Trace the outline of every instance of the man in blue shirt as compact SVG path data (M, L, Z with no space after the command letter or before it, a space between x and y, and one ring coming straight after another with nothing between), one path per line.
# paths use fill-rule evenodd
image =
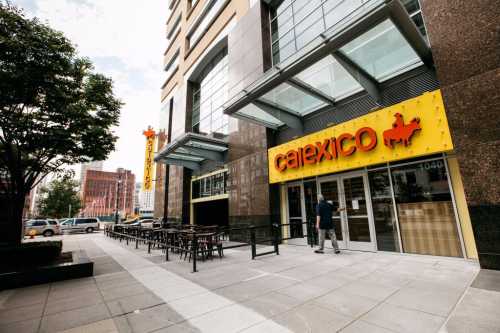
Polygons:
M333 220L332 220L334 207L329 203L327 202L322 194L318 194L318 204L316 208L316 228L319 234L319 249L315 250L315 253L324 253L324 245L326 233L328 233L332 242L332 245L336 254L340 253L335 233L334 227ZM338 212L342 210L340 208L336 210Z

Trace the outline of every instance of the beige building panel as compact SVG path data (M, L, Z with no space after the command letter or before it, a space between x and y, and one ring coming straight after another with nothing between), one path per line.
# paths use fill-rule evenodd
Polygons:
M181 5L179 4L185 2L183 1L179 1L174 8L170 15L167 19L166 23L167 27L172 24L173 24L174 17L177 17L180 12L184 10L182 9L185 8L184 4Z
M181 62L182 62L184 50L184 46L182 42L184 39L184 33L181 27L181 30L167 48L164 54L164 66L169 62L177 50L177 49L181 48L180 57Z
M186 14L187 6L187 0L181 0L175 11L178 13L182 11L183 15L181 22L181 31L167 48L164 55L164 66L169 62L178 49L180 49L179 69L170 79L162 89L161 100L168 96L175 87L182 87L184 80L184 75L217 37L220 33L235 16L238 20L248 12L249 8L249 0L234 0L230 1L222 12L212 24L209 29L192 50L186 50L186 32L188 28L196 19L200 14L203 7L207 0L200 0L190 12ZM173 14L168 22L172 27L178 14Z
M182 10L182 6L178 5L175 11L169 18L166 25L166 32L169 32L173 27L179 15L181 14ZM181 27L183 24L183 20L181 17Z
M187 12L186 17L184 20L186 29L187 28L191 26L191 25L196 19L200 14L205 4L208 0L199 0L195 6L190 10ZM187 8L187 0L183 0L182 3L183 8ZM239 1L243 1L241 0L236 0Z
M237 1L232 0L226 7L219 16L216 21L212 24L210 28L192 50L186 52L190 53L185 57L182 69L183 73L186 73L190 68L198 59L203 52L209 47L212 42L225 27L234 16L239 18L245 15L249 7L248 1L241 0Z
M171 92L176 86L182 86L182 78L183 80L182 74L178 69L177 71L170 79L166 85L166 86L162 89L161 98L162 103L166 96L168 96Z

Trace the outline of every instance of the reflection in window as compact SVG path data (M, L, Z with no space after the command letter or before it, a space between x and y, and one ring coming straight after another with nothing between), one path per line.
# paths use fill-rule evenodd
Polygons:
M369 172L369 179L372 205L378 251L393 251L400 252L396 222L393 206L391 191L390 182L387 170Z
M192 199L204 198L218 195L227 194L227 181L228 175L227 171L209 176L199 179L192 181Z
M405 252L423 254L461 257L462 254L447 175L443 160L432 161L391 168L394 191L403 246Z
M201 72L199 82L192 83L193 90L192 119L193 132L206 134L215 133L228 134L228 116L223 113L223 105L226 101L228 97L228 67L227 46L211 60Z
M306 217L308 221L312 221L314 222L316 217L317 195L317 189L316 182L317 181L314 180L310 181L305 181L304 184L305 207L306 211Z
M301 213L301 205L300 186L296 185L298 186L292 186L288 187L288 199L289 217L294 218L301 218L302 214Z
M357 9L370 3L370 0L285 0L281 1L274 1L275 5L271 8L271 30L272 52L273 64L277 64L294 54L314 39L321 33L332 27L349 16ZM403 0L402 2L410 16L424 36L426 34L420 7L418 0Z

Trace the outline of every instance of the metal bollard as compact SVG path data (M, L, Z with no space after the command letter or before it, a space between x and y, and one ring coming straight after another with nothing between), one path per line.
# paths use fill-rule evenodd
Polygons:
M138 249L138 238L136 237L135 249Z
M192 243L193 263L193 273L196 272L197 272L197 266L196 268L197 260L197 254L198 244L198 240L196 234L195 236L194 234Z
M273 224L273 228L274 242L274 249L277 255L279 255L279 228L278 224Z
M252 256L252 260L254 260L256 256L256 241L255 228L256 227L252 226L250 228L250 238L251 246Z
M148 254L152 253L151 252L151 242L148 238Z
M168 238L169 240L168 235L168 231L166 234L165 241L165 245L166 257L166 261L169 261L169 253Z

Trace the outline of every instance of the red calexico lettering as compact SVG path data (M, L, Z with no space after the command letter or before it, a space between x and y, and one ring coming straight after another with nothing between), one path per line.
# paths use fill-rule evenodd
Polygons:
M283 154L277 154L274 158L274 166L277 171L282 172L288 169L293 169L300 168L306 165L311 165L343 157L347 157L353 155L356 151L367 152L375 148L377 144L377 136L375 130L369 127L362 127L353 135L349 133L344 133L336 137L326 139L322 142L318 141L313 144L306 144L305 146L290 150Z

